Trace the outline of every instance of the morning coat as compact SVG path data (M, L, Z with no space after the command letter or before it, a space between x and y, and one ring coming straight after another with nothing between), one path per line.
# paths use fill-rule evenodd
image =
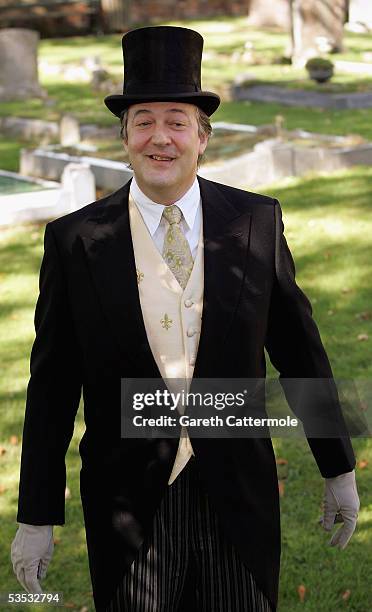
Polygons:
M82 391L86 429L79 446L81 457L81 493L94 598L97 611L103 611L132 562L164 494L178 446L178 439L120 439L120 378L160 377L148 343L141 312L128 213L129 182L113 194L47 224L45 234L45 250L40 273L40 291L35 314L36 336L31 355L31 375L27 391L17 521L36 525L64 523L65 486L66 482L65 457L73 432L74 421ZM312 314L310 303L296 283L294 263L283 234L280 204L274 199L199 178L203 215L204 241L204 301L201 334L193 378L264 378L266 372L264 347L282 378L332 378L332 371ZM206 440L194 437L192 443L201 475L227 537L231 540L275 610L277 605L280 553L280 524L277 471L270 438ZM356 461L347 432L336 439L307 439L323 478L353 470ZM331 394L327 409L343 431L337 394ZM294 401L291 409L302 412Z

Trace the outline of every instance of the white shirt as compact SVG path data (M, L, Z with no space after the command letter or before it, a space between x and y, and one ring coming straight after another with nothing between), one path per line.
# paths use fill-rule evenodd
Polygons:
M130 188L130 193L136 205L159 252L162 253L164 240L169 224L167 220L162 216L165 206L153 201L144 194L140 189L134 177L133 177ZM197 178L195 178L194 182L190 188L178 201L174 202L180 209L183 214L181 222L181 228L189 244L193 259L195 259L198 246L202 215L200 190Z

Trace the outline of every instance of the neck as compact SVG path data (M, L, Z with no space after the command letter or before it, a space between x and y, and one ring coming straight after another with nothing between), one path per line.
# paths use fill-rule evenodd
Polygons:
M142 185L141 181L136 178L136 181L139 188L149 199L158 204L166 206L171 205L175 202L179 200L184 196L194 183L195 177L192 180L186 187L185 185L179 186L164 186L164 188L158 187L156 189L152 189L147 185Z

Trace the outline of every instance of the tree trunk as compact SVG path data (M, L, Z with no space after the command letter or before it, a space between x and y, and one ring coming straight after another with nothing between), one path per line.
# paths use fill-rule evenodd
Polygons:
M101 5L102 23L105 32L124 32L128 27L130 23L130 0L100 0Z
M292 63L297 66L303 66L310 57L314 57L331 51L338 52L342 50L343 32L344 25L347 13L347 0L292 0L292 38L293 42Z

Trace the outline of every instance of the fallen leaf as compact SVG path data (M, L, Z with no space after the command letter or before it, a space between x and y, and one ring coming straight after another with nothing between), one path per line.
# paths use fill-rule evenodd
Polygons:
M284 482L281 480L278 481L278 486L280 498L284 496Z
M87 606L83 606L80 610L80 612L88 612L88 608Z
M71 497L71 493L69 488L67 486L65 489L65 499L69 499Z
M61 539L58 537L54 537L53 540L55 545L58 545L60 543Z
M75 603L71 602L66 602L62 605L64 605L64 607L72 609L77 607Z
M372 318L372 311L363 311L365 312L358 313L356 316L358 319L366 321L367 320L371 320Z
M303 602L305 598L306 591L306 587L302 584L297 587L297 589L298 595L301 602Z
M345 601L347 601L349 599L351 592L351 591L352 590L348 589L344 591L342 595L342 599Z
M276 463L279 465L284 465L288 464L288 460L287 460L283 458L277 458Z
M324 258L326 259L330 259L331 255L332 255L331 252L325 252L324 254Z
M7 489L4 485L0 485L0 494L4 493Z
M19 439L18 436L14 435L13 435L11 436L10 437L10 444L15 445L17 445L19 443Z
M342 290L341 290L343 294L346 294L350 292L351 290L350 288L344 287L346 288L342 288Z
M358 338L359 341L364 341L368 340L369 337L368 334L364 333L360 334L359 334L357 338Z
M330 309L331 310L328 310L327 314L329 315L333 315L334 313L334 311Z
M6 453L6 449L5 448L1 446L0 449L0 456L4 455Z
M364 460L360 460L359 462L358 460L357 466L358 464L358 468L363 469L367 467L368 463L368 461Z
M368 406L366 402L361 402L360 404L360 408L362 412L366 412L368 410Z

